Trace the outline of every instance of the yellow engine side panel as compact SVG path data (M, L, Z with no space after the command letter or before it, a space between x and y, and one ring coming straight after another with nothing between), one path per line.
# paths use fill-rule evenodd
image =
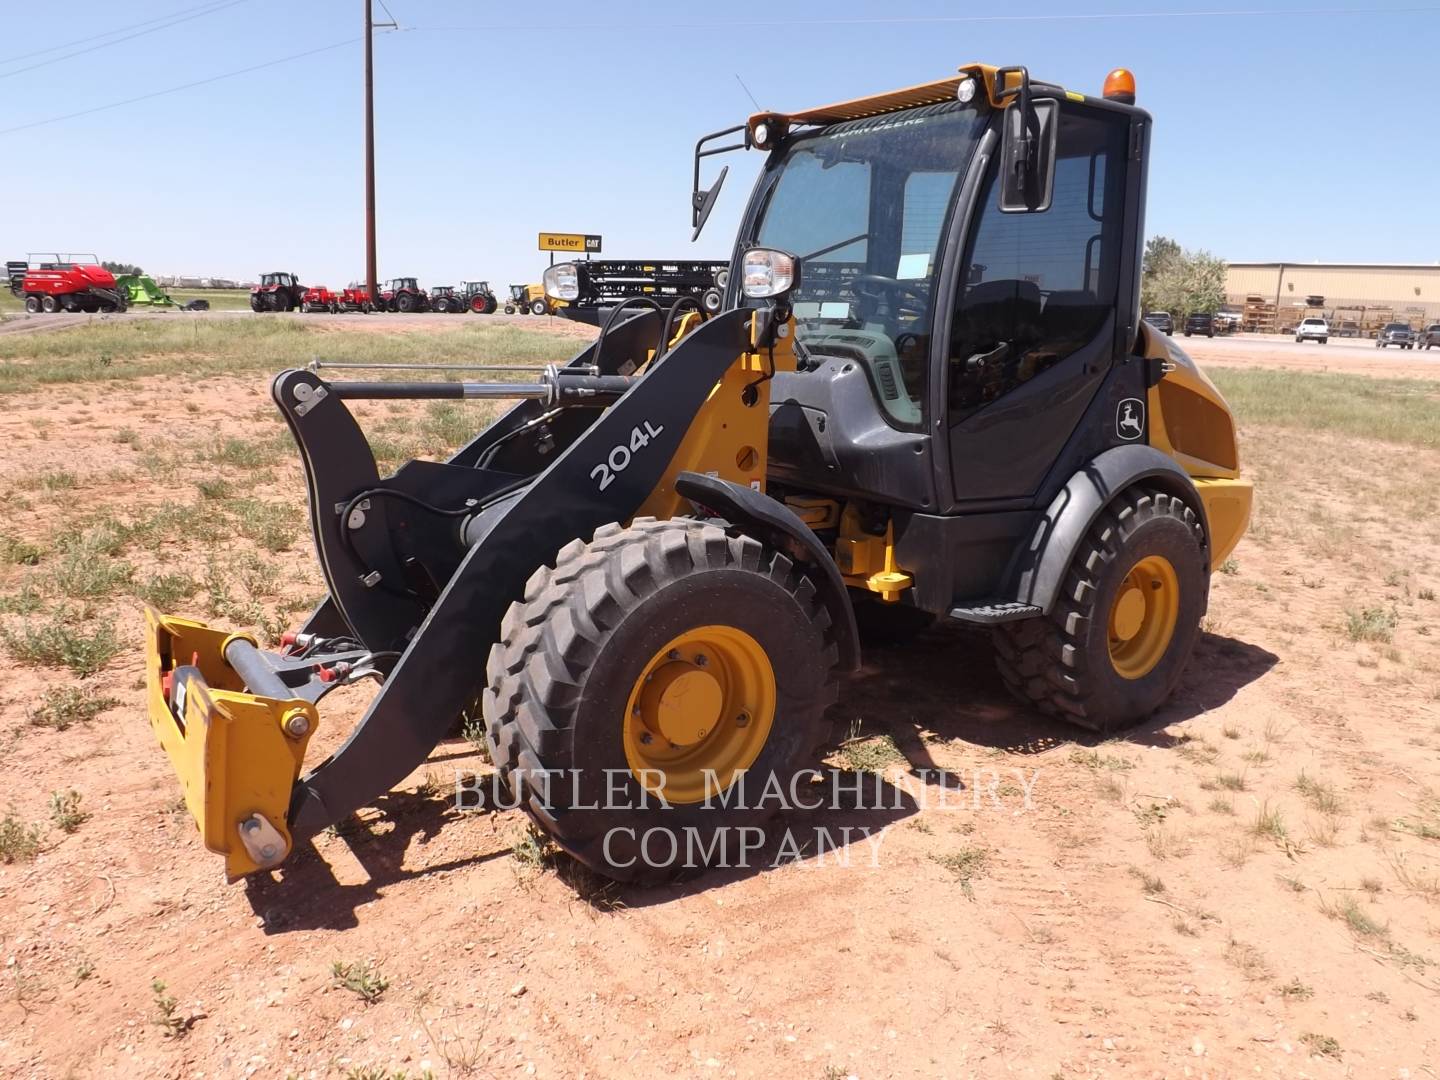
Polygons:
M768 457L769 413L769 373L795 370L789 335L778 342L773 351L756 349L741 354L725 373L696 414L659 484L635 514L667 519L686 511L689 503L675 492L674 482L681 471L711 475L764 492ZM753 400L746 405L745 388L753 387Z
M1148 393L1150 444L1175 459L1190 476L1197 489L1209 519L1212 571L1228 558L1248 527L1253 501L1253 482L1242 478L1234 417L1220 392L1188 355L1161 333L1142 322L1143 356L1167 362L1173 366Z

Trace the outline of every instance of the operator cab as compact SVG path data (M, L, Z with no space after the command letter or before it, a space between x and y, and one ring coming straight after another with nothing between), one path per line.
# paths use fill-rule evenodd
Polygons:
M796 324L797 372L776 374L772 388L771 478L818 492L876 498L925 511L953 512L972 500L1032 502L1049 470L1067 464L1061 452L1112 364L1135 343L1133 282L1121 282L1134 265L1136 228L1127 232L1127 215L1138 215L1142 164L1131 160L1132 129L1149 123L1142 111L1039 84L1029 87L1039 130L1032 151L1043 170L1032 193L1017 201L1011 152L1021 109L996 107L983 91L958 100L952 83L946 100L844 119L844 105L786 117L765 117L771 153L745 219L737 259L749 248L777 249L797 256L797 283L789 295Z

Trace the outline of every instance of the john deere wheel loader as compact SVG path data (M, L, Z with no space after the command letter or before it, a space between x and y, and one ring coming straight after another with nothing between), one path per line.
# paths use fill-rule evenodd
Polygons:
M779 804L755 793L787 788L814 758L841 675L861 662L857 610L989 627L1004 680L1026 704L1094 730L1130 725L1165 702L1193 650L1213 568L1231 552L1248 523L1252 487L1240 477L1233 418L1215 388L1174 343L1141 324L1137 305L1150 116L1135 107L1129 73L1114 72L1101 99L1030 80L1025 69L972 65L936 82L797 113L763 113L697 144L692 224L698 235L725 178L699 191L703 157L751 148L767 156L736 241L723 309L714 315L637 298L613 309L595 343L533 383L330 381L311 369L280 373L271 393L302 451L317 550L330 595L280 653L264 653L252 638L148 611L148 710L208 846L224 855L230 878L279 866L296 842L373 801L408 775L479 700L493 761L511 796L568 852L611 877L654 882L732 852L736 830L763 830ZM383 479L347 403L356 399L522 399L445 463L413 460ZM365 716L335 753L305 771L304 755L329 689L371 675L381 686ZM546 273L552 296L573 299L573 266Z

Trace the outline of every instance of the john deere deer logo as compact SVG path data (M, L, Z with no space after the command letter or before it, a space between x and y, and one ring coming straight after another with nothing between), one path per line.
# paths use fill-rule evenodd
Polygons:
M1129 441L1141 438L1144 430L1144 404L1140 399L1128 398L1118 402L1116 418L1116 434L1118 438Z

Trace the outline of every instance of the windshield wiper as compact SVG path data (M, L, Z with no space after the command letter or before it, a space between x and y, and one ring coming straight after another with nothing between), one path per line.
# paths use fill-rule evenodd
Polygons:
M803 263L811 259L827 254L863 240L868 240L869 232L862 233L799 257L799 261Z

